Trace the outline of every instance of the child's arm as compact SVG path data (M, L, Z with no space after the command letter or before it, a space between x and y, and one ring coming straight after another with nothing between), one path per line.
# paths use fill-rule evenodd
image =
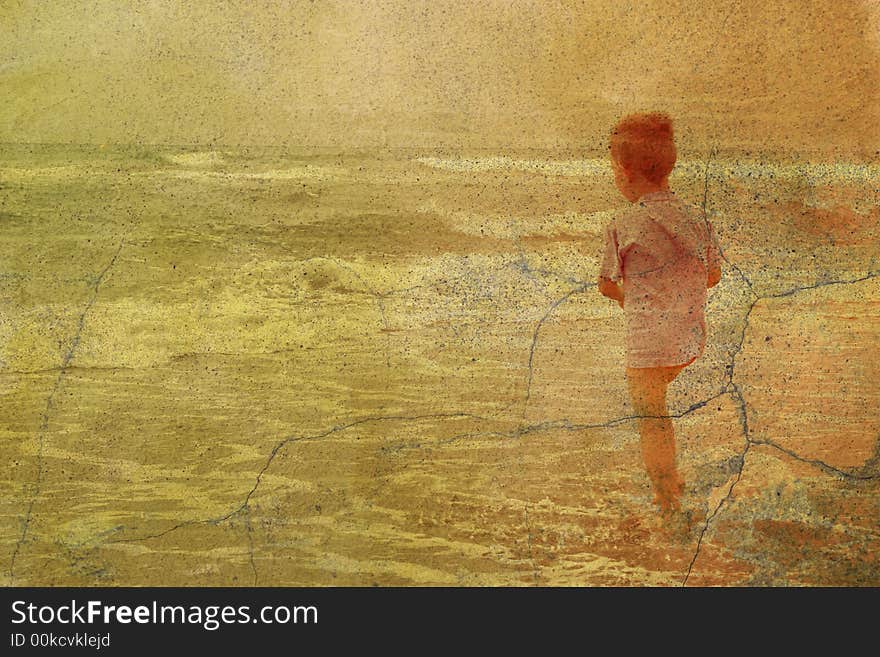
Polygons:
M602 262L598 279L598 289L601 294L609 298L617 301L622 309L624 304L624 296L621 284L622 278L622 265L618 247L617 235L614 227L611 223L605 230L605 244Z

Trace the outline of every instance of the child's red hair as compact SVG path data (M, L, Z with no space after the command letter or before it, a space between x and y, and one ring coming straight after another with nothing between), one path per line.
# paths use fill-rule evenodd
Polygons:
M672 120L668 115L659 112L633 114L625 117L613 129L610 142L612 157L628 172L640 175L649 181L659 184L668 177L676 162L676 150L674 142Z

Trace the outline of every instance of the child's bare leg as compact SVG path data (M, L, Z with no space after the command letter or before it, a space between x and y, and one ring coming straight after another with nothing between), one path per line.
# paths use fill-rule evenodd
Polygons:
M632 401L637 415L641 439L641 445L644 462L655 491L657 502L663 511L681 509L679 500L683 487L683 483L677 470L675 453L676 449L672 420L668 416L666 404L666 394L668 385L683 368L683 366L643 368L627 368L627 379Z

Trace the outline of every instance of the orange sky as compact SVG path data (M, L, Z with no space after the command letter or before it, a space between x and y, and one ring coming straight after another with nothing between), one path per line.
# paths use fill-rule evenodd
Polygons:
M0 111L0 141L37 141L259 144L354 147L383 145L431 148L493 148L549 147L576 150L603 145L610 125L619 115L642 108L665 109L674 115L684 147L705 148L710 144L764 150L815 149L828 154L874 156L880 111L880 4L875 0L741 0L693 1L415 0L311 2L192 2L180 1L50 3L11 0L0 5L0 80L4 102Z

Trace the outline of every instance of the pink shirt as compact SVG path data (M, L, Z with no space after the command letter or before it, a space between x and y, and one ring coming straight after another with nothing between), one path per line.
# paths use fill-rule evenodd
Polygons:
M637 368L680 365L688 363L702 354L706 340L705 311L708 271L720 266L720 253L713 229L700 210L681 202L670 190L645 194L628 210L609 224L606 230L606 242L600 276L622 284L627 331L627 366Z

